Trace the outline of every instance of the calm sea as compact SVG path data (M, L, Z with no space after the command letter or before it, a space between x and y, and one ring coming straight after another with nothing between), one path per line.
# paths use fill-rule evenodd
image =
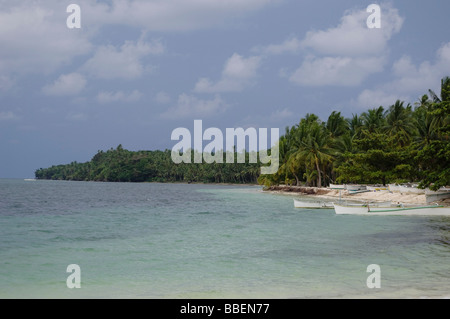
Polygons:
M181 184L144 184L10 180L2 179L0 183L0 298L370 298L450 298L450 218L438 217L378 216L336 216L333 210L303 210L294 208L292 196L263 193L260 187ZM80 288L68 289L66 281L71 274L66 268L73 263L80 267ZM372 275L366 268L373 264L379 265L380 288L367 288L367 278Z

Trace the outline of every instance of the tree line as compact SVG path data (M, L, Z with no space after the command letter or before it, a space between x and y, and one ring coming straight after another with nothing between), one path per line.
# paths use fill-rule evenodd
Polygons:
M386 109L382 106L368 110L359 115L354 113L351 118L344 118L339 112L333 111L325 122L313 114L308 114L296 125L285 128L285 134L279 139L280 167L277 174L259 176L259 182L267 186L282 184L318 186L325 186L331 183L351 183L378 184L415 182L420 183L419 187L428 187L436 189L442 186L450 185L450 145L449 141L450 125L450 77L442 78L440 96L431 90L413 105L398 100Z
M350 183L379 184L413 182L420 183L421 187L439 188L450 184L450 77L441 80L441 91L439 95L431 90L412 105L399 100L387 108L380 106L359 114L354 114L349 118L344 118L340 112L333 111L325 122L314 114L308 114L292 127L287 127L278 142L279 158L279 168L276 174L260 175L261 162L249 163L248 159L249 153L245 152L246 159L245 163L212 163L173 163L170 150L160 151L127 151L120 145L115 149L100 151L89 162L83 163L73 162L67 165L60 165L36 170L35 175L37 179L51 179L89 181L132 182L193 182L216 183L257 183L267 186L282 184L314 186L322 187L334 183Z
M128 151L120 145L115 149L112 148L106 151L99 150L90 162L82 163L73 162L69 164L53 166L45 169L41 168L34 172L37 179L69 180L80 181L128 182L187 182L218 183L256 184L259 175L260 167L258 163L249 163L249 153L245 152L246 159L245 163L240 164L236 161L230 164L225 162L225 152L223 163L185 163L175 164L171 157L172 150L158 151Z

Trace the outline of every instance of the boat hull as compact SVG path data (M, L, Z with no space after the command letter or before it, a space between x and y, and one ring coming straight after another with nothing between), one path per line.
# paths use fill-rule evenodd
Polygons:
M334 189L340 189L342 190L346 189L346 185L340 185L334 184L330 184L329 188Z
M322 202L316 201L318 202L311 202L295 200L294 198L294 207L297 208L317 209L322 209L324 208L329 209L333 209L334 207L332 203Z
M416 187L409 187L401 185L399 187L399 192L407 194L425 194L425 189L420 189Z
M366 186L362 185L353 185L347 184L346 187L347 190L350 191L361 191L366 190Z
M367 190L370 191L384 191L388 190L388 187L380 186L366 186Z
M385 216L389 215L408 216L450 216L450 207L436 206L407 207L380 207L360 206L346 206L334 204L335 213L339 215L371 215L369 216L378 215Z

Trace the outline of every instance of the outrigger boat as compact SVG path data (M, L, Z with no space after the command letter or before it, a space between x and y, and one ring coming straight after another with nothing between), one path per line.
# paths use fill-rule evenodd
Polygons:
M332 202L318 201L302 201L294 199L294 207L297 208L305 208L309 209L316 208L322 208L333 209L334 207L334 203ZM369 204L374 207L383 206L387 206L391 205L391 204L390 200L389 202L385 202L355 203L345 203L345 206L352 207L362 207Z
M401 204L396 206L374 206L370 204L359 206L336 204L334 204L335 213L341 215L347 214L354 215L385 215L424 216L450 216L450 207L441 206L437 205L425 206L405 206Z
M319 201L301 201L294 199L294 207L297 208L319 209L321 208L332 209L334 208L333 203L329 202Z

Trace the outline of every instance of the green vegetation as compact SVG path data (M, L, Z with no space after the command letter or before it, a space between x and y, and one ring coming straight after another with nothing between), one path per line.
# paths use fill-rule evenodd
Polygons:
M35 175L37 179L71 180L80 181L137 182L190 182L256 184L260 169L260 164L248 163L248 153L246 153L246 163L240 164L226 164L224 155L224 163L203 164L191 163L173 164L170 150L160 151L139 151L135 152L126 150L120 145L115 149L111 149L105 152L100 150L90 162L84 163L73 162L67 165L53 166L49 168L36 170Z
M90 162L55 166L45 169L38 169L35 174L37 179L54 179L122 182L194 182L217 183L258 183L267 186L282 184L316 186L325 186L331 183L352 183L383 184L399 182L419 182L421 187L429 187L435 189L450 184L450 77L442 79L440 96L430 90L428 95L424 95L414 106L397 101L387 109L381 106L345 119L340 112L332 112L326 121L322 121L315 114L309 114L300 120L299 124L286 128L279 141L279 154L280 166L277 174L267 175L260 175L260 163L249 163L247 152L245 164L226 164L224 153L224 163L176 164L171 161L171 151L143 151L133 152L123 149L121 145L105 152L99 151Z
M259 183L268 186L280 184L319 186L324 186L330 183L348 183L383 184L399 182L420 182L419 186L434 189L450 184L450 77L445 77L441 83L441 93L439 98L433 91L429 91L430 97L424 94L414 107L409 104L405 106L403 102L397 101L386 110L381 106L360 114L346 120L339 112L333 112L326 121L321 121L315 114L309 114L296 125L287 127L279 142L280 156L280 167L276 175L261 175L258 179Z

